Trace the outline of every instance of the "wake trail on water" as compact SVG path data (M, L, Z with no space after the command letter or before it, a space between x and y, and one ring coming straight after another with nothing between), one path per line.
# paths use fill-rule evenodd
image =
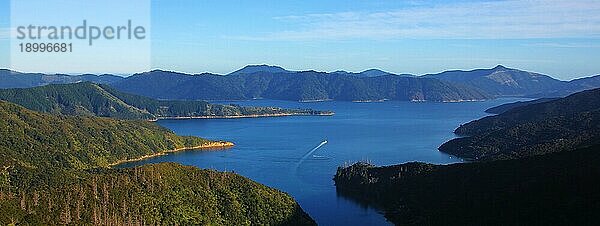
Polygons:
M310 156L316 151L323 146L329 142L326 140L324 140L318 145L314 148L309 151L304 155L303 156L299 161L296 166L296 172L298 168L309 156Z

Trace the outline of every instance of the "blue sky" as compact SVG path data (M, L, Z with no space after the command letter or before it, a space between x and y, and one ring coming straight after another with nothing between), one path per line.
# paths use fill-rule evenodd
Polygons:
M561 79L569 79L600 74L600 1L578 1L556 0L534 1L405 1L389 0L273 1L267 0L245 1L152 0L152 67L175 71L228 73L249 64L262 64L279 65L289 69L331 71L339 70L360 71L371 68L377 68L397 73L425 74L451 69L489 68L498 64L548 74ZM10 33L9 0L0 0L0 52L7 53ZM0 54L0 68L10 67L8 54Z

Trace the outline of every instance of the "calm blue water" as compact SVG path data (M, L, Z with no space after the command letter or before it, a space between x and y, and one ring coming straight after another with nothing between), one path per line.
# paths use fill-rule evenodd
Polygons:
M372 208L360 205L337 195L332 179L337 167L345 163L366 160L378 165L398 164L410 161L421 161L433 163L451 163L461 161L437 151L437 147L454 136L451 132L459 125L486 115L484 109L504 103L516 101L513 99L501 99L484 102L456 103L422 103L400 102L366 103L333 102L305 103L263 100L233 103L243 105L266 106L277 106L289 108L309 108L335 111L337 115L329 117L290 117L268 118L230 119L161 120L157 123L168 128L180 135L192 135L216 140L221 139L234 142L236 146L230 150L209 152L191 151L172 154L125 165L122 167L161 162L176 162L188 165L225 171L233 171L261 183L279 189L292 195L309 214L321 225L390 225L382 215ZM320 144L324 140L329 141L301 162L303 156Z

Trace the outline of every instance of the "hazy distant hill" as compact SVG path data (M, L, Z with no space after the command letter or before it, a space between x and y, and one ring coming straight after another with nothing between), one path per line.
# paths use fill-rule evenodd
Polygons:
M448 71L437 74L424 75L424 77L441 79L441 80L464 84L479 88L493 95L500 96L522 96L543 93L559 88L564 82L558 80L546 75L507 68L503 66L498 66L491 69L480 69L469 71L463 71L459 70L453 71Z
M331 73L333 74L337 74L350 76L363 77L374 77L390 75L395 75L395 74L387 72L377 69L370 69L358 73L343 71L336 71ZM413 75L403 74L397 76L404 76L413 77Z
M233 105L210 104L204 101L170 101L156 100L151 98L124 93L116 90L106 85L99 85L87 82L72 84L61 84L30 88L0 89L0 99L12 102L33 110L61 115L98 116L126 119L146 119L207 116L213 117L226 116L231 117L235 116L284 115L319 115L327 114L331 112L317 111L306 109L284 109L276 107L252 107Z
M386 75L375 77L362 77L350 76L334 73L314 72L316 71L273 73L263 71L246 74L237 74L225 76L210 74L191 75L157 70L145 73L137 74L111 85L121 91L161 99L239 100L243 100L260 98L299 101L330 100L350 101L377 100L387 99L409 101L453 101L480 100L492 98L484 92L476 88L429 78L420 78L391 75Z
M291 73L292 71L285 70L284 68L278 66L260 65L249 65L245 67L229 74L230 75L231 75L251 74L259 72L270 73Z
M541 99L537 99L528 101L521 101L510 103L504 104L490 108L484 111L487 113L498 114L500 114L506 112L515 108L521 107L533 104L541 103L550 101L558 99L559 98L539 98Z
M76 75L65 75L61 74L49 75L37 73L24 73L16 72L4 69L0 69L0 88L24 88L41 86L51 84L59 84L83 82L93 82L99 84L109 84L123 79L123 77L112 75L94 75L90 74Z
M260 72L267 74L272 73L296 73L300 71L293 71L287 70L279 66L261 65L249 65L245 67L227 75L254 74ZM330 74L335 74L352 76L361 77L375 77L389 75L395 75L392 73L387 72L377 69L369 69L364 71L356 73L352 72L342 71L343 70L333 72Z
M549 152L568 151L600 142L600 89L595 89L573 94L567 97L551 101L514 108L499 115L486 117L463 125L456 129L455 133L466 137L454 139L442 145L439 149L444 152L464 158L470 159L489 160L519 158L519 157L545 154Z
M575 91L581 91L585 89L591 89L600 87L600 75L595 75L597 76L593 76L577 79L570 81L568 87L574 90Z
M528 97L536 98L543 97L564 97L574 93L582 91L596 88L600 88L600 75L593 76L577 79L562 83L561 86L557 87L552 90L545 91L547 92L530 95Z

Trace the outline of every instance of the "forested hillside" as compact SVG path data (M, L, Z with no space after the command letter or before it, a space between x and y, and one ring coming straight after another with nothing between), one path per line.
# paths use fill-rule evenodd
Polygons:
M99 85L88 82L83 83L52 85L30 88L0 89L0 100L4 100L18 104L32 110L62 115L89 116L96 116L127 119L148 119L209 116L214 117L277 115L327 115L332 113L325 111L317 111L309 109L284 109L276 107L250 107L246 106L213 104L203 101L176 101L158 100L146 97L124 93L116 90L106 85Z
M581 92L559 99L515 108L499 115L486 117L460 126L455 132L465 137L452 140L442 145L439 149L444 152L464 158L471 159L488 160L514 158L525 156L544 154L548 152L552 152L572 150L592 144L600 139L600 88Z
M0 224L45 225L72 224L137 225L177 224L182 225L199 224L254 225L295 223L314 224L290 196L231 173L222 173L174 164L149 165L130 169L112 169L107 166L120 161L155 155L170 150L186 148L221 147L231 145L226 142L216 142L194 137L181 137L151 122L118 120L106 118L58 116L31 111L11 103L0 101L0 191Z

